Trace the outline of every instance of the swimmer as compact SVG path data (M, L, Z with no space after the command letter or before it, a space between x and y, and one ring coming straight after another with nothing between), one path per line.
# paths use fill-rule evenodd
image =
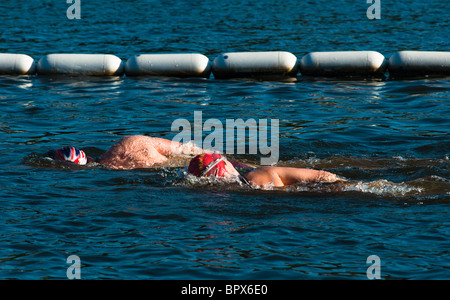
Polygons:
M113 169L123 169L146 168L167 162L170 158L183 155L193 155L207 152L191 143L185 143L175 142L167 139L140 135L124 136L104 154L101 157L97 162L101 164Z
M145 168L164 163L172 157L183 155L206 153L207 152L191 143L184 144L179 142L175 142L167 139L140 135L132 135L123 137L98 159L94 159L86 155L85 152L74 147L66 147L56 150L49 151L46 156L55 160L72 162L81 165L86 165L87 163L96 162L113 169L124 169Z
M214 175L217 178L235 178L245 184L250 186L269 187L267 186L280 187L290 185L300 182L334 182L344 180L335 174L326 171L309 169L286 167L279 167L267 166L259 167L242 176L226 158L219 154L213 153L211 154L204 154L198 155L191 160L188 169L188 173L192 174L198 177L205 177Z
M66 147L61 149L49 151L46 155L54 160L67 161L81 165L85 165L88 163L96 162L112 169L120 169L124 170L140 168L148 168L168 162L172 158L182 156L202 154L213 152L198 147L192 143L185 143L175 142L167 139L140 135L133 135L123 137L98 159L94 159L88 156L81 150L74 147ZM236 166L243 167L249 167L243 164L236 163Z

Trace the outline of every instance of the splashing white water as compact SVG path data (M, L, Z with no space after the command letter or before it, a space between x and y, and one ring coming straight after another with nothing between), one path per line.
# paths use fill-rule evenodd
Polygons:
M375 181L370 182L366 182L358 181L359 182L349 184L345 186L344 191L355 191L374 194L379 195L400 196L404 196L413 193L422 193L423 189L421 188L410 186L405 183L397 183L391 182L387 180L382 179Z

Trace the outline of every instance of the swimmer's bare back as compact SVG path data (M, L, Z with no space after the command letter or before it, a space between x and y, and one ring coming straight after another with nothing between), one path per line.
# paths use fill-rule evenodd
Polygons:
M99 163L113 169L125 169L146 168L166 163L170 158L182 155L193 155L206 152L205 151L191 143L184 144L161 138L138 135L124 136L115 144L99 159Z

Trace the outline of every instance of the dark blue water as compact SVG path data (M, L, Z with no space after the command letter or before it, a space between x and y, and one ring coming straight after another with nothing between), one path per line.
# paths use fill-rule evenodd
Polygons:
M347 79L308 79L300 77L291 82L250 79L221 80L168 78L0 76L0 161L2 172L0 176L0 278L29 279L65 279L70 254L80 256L82 279L367 279L367 256L377 255L381 262L381 279L450 279L449 231L450 177L449 161L450 151L450 78L417 78L413 80ZM449 13L446 1L381 1L381 20L367 20L367 1L81 1L81 20L68 20L66 1L5 1L1 3L0 52L29 54L37 59L48 53L110 53L126 59L137 53L194 52L205 54L212 60L223 51L288 51L300 58L311 51L355 50L375 50L388 57L398 50L426 50L449 51ZM186 179L183 167L114 171L99 166L71 167L49 163L40 156L51 149L66 145L78 146L93 156L100 155L124 135L143 134L171 139L178 133L171 131L171 122L181 117L193 122L194 111L202 111L203 119L278 119L280 124L280 159L277 165L325 169L350 179L346 184L299 185L282 190L256 191L223 184L204 184ZM237 159L258 164L260 155L233 155Z

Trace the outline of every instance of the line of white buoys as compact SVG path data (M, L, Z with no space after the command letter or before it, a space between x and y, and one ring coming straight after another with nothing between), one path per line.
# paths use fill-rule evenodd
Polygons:
M384 76L387 65L387 61L383 55L375 51L336 51L332 52L312 52L302 57L299 66L301 74L305 76L325 76L323 77L334 76Z
M33 58L29 56L24 54L20 54L0 53L0 74L23 75L31 74L35 74L35 62Z
M185 54L139 54L128 59L125 65L125 75L130 76L148 75L155 76L165 76L188 77L204 77L209 78L211 71L211 67L210 60L204 55L196 53L187 53Z
M76 75L99 76L118 76L123 74L123 63L121 59L116 56L108 54L49 54L40 59L37 65L37 73L46 75L55 74Z
M222 53L213 61L212 70L213 73L216 78L226 78L270 75L277 76L296 76L298 71L296 56L289 52L277 51L272 51L270 52L240 52Z
M394 76L411 76L434 75L450 75L450 52L426 51L400 51L393 54L389 59L389 67L388 67L390 75Z
M125 62L117 56L106 54L49 54L43 57L37 62L31 57L24 54L0 53L0 74L22 75L45 74L115 76L120 76L124 74L128 76L146 76L204 77L209 78L211 71L216 78L263 77L296 77L299 72L303 76L331 77L364 76L385 76L388 70L390 77L421 76L431 75L450 76L450 52L426 51L400 51L395 53L388 59L378 52L374 51L349 51L315 52L308 53L299 60L293 53L281 51L270 51L268 52L235 52L223 53L216 57L212 63L205 55L195 53L173 54L139 54L132 57Z

